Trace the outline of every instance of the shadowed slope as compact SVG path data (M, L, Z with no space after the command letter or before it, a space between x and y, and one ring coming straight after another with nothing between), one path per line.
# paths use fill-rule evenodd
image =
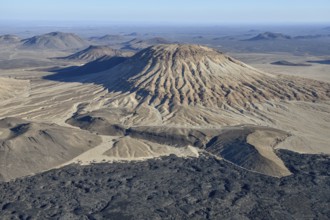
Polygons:
M272 62L271 64L275 65L288 66L312 66L311 64L303 63L296 63L284 60L279 60L281 61Z
M65 68L57 69L51 71L55 72L55 74L46 76L44 77L45 79L62 81L67 82L94 82L93 75L92 78L88 77L89 74L93 74L107 70L123 62L128 58L124 57L118 57L106 56L108 55L101 57L93 61L89 62L82 66L73 66ZM87 76L88 78L85 77Z
M105 56L110 57L123 57L132 55L132 53L125 52L118 50L113 49L107 46L89 46L89 47L83 50L73 54L66 57L61 57L57 59L84 61L92 61Z

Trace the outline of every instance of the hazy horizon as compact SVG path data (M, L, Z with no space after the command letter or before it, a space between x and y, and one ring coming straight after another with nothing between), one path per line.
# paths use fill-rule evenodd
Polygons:
M55 24L66 25L198 25L202 26L209 25L252 24L256 25L273 24L291 25L296 24L328 24L330 20L330 2L325 0L305 1L294 0L290 1L281 0L275 1L265 1L261 2L257 0L246 1L240 0L235 0L230 2L206 0L207 1L183 0L179 2L173 0L156 2L148 0L136 1L128 0L116 1L116 2L101 0L90 2L74 0L70 1L59 0L55 2L47 2L39 0L24 1L20 0L2 0L0 11L0 24L14 23L20 24L57 25Z

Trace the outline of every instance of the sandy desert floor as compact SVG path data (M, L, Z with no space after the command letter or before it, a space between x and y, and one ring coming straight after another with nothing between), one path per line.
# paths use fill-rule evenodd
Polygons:
M323 81L330 82L330 65L324 64L314 63L310 63L307 61L314 61L327 60L330 58L327 56L310 56L312 55L297 56L287 53L274 53L270 54L264 53L260 54L256 53L236 53L230 54L234 57L258 69L260 69L270 73L277 74L283 74L303 77ZM283 60L295 63L302 63L309 64L312 66L294 66L274 65L270 64L273 62L280 61Z

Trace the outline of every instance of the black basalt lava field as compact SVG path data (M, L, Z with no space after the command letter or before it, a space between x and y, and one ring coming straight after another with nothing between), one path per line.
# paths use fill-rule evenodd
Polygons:
M97 164L85 166L71 165L62 168L0 184L0 201L1 219L330 219L330 213L328 206L330 202L330 161L328 155L304 155L285 150L278 150L278 155L293 174L289 176L280 178L271 177L246 170L225 161L204 155L198 158L180 158L173 155L159 159L153 159L141 162L104 164Z

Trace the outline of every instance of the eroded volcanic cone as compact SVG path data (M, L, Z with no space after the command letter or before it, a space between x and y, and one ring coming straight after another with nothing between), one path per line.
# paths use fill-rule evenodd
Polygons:
M257 103L273 100L297 100L312 101L330 98L330 84L302 78L283 76L275 76L257 70L245 64L215 50L207 47L196 45L187 45L171 44L153 46L143 50L124 62L107 71L105 76L104 74L97 80L108 88L110 92L127 92L134 95L140 103L145 103L157 107L162 106L164 107L176 105L200 105L208 107L223 107L228 106L241 108L244 107L250 107Z

